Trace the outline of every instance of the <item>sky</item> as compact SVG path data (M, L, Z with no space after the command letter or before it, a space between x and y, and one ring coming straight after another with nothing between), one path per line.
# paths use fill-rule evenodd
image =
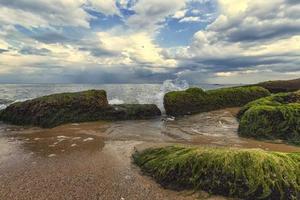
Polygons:
M211 83L226 84L253 83L267 80L300 78L300 0L142 0L0 0L0 83L160 83L168 79L183 79L191 83Z

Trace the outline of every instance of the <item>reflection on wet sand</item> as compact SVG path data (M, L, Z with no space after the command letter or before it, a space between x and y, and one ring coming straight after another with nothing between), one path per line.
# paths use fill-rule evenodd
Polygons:
M21 130L16 127L10 127L5 129L5 135L9 138L11 142L19 142L21 149L26 153L35 154L39 156L50 157L54 157L58 155L67 154L77 151L87 151L91 152L101 150L104 146L104 142L103 138L94 135L86 134L85 135L84 126L80 128L76 128L77 124L70 124L72 125L58 127L53 129L46 129L44 130L36 128L21 128Z
M43 156L53 157L62 154L67 154L76 151L88 151L92 152L94 151L101 150L104 145L104 140L98 137L93 137L88 135L82 134L75 134L71 136L62 135L58 134L40 134L34 133L36 134L27 134L23 136L17 138L24 141L23 146L25 151L36 153Z
M140 175L137 169L131 164L131 154L134 148L142 148L154 146L176 144L237 147L244 148L258 148L269 150L288 152L300 151L300 147L293 146L281 143L274 143L241 138L237 134L238 123L235 117L238 109L228 109L184 117L174 120L165 120L159 119L135 121L105 122L99 122L76 124L70 124L50 129L45 129L22 127L0 124L0 199L122 199L195 199L194 194L187 196L177 192L165 190L148 178ZM204 195L208 199L224 199L220 197L211 197Z
M237 133L238 123L235 116L239 109L235 108L204 113L196 115L183 117L176 120L164 120L160 119L133 121L107 122L97 122L77 124L70 124L61 126L51 129L27 128L7 125L1 125L2 136L0 141L2 141L1 154L15 148L8 143L18 144L24 152L46 157L52 157L77 151L100 151L104 146L106 141L141 141L151 143L158 143L171 144L176 143L196 145L223 146L246 148L259 148L267 150L281 151L286 152L300 151L300 147L293 146L280 143L276 143L253 140L239 137Z

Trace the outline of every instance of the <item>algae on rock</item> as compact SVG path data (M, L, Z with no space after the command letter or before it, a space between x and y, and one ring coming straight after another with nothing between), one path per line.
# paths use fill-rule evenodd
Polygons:
M174 189L186 189L203 190L215 194L246 199L269 199L296 200L300 198L300 153L290 153L268 152L263 150L253 149L208 148L202 147L196 148L176 146L172 146L154 149L147 149L141 152L136 152L133 156L134 162L147 174L151 176L163 186Z
M240 87L224 88L212 90L204 91L199 88L191 88L184 91L176 91L167 93L164 97L164 106L167 114L175 116L189 114L204 112L230 107L235 107L242 106L249 102L257 99L263 97L271 95L269 91L261 87L253 86L247 87Z
M238 132L241 136L252 137L258 139L279 139L284 140L291 143L300 144L300 92L295 92L293 93L282 93L274 95L251 102L243 107L239 112L238 117L240 122Z
M86 91L73 93L67 93L55 94L34 99L23 102L14 103L0 112L0 120L18 125L33 125L43 127L45 128L57 126L65 123L84 122L100 120L116 120L139 119L144 119L158 116L161 114L156 105L140 105L136 104L110 105L109 106L105 90L90 90Z

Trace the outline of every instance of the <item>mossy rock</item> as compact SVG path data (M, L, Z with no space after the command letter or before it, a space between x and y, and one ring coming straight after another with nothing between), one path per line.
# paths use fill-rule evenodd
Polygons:
M238 116L240 122L238 132L241 136L252 137L258 139L279 139L284 140L288 142L296 144L300 144L300 92L296 92L292 93L282 93L274 95L254 101L244 106L239 113Z
M300 199L300 153L287 153L271 152L255 149L240 149L218 148L196 148L176 146L172 146L154 149L147 149L141 152L136 152L133 156L134 162L147 174L151 176L164 187L175 189L189 189L206 191L212 194L244 199L269 199L275 200L279 199L286 200L293 200Z
M270 81L259 83L255 85L263 87L267 89L271 92L273 93L288 92L292 92L300 90L300 79L296 79L292 80L286 80Z
M161 114L161 112L158 107L154 104L122 104L118 105L111 105L112 109L106 113L107 117L107 119L116 120L131 120L148 119L162 115Z
M239 87L225 88L213 90L206 91L206 92L199 88L190 88L184 91L176 91L167 93L164 97L164 106L167 114L170 115L176 116L180 115L191 114L210 111L229 107L233 107L242 106L249 102L257 99L263 97L270 95L269 91L261 87L253 86L249 86L247 87Z
M139 119L143 119L153 117L160 115L159 109L154 105L136 105L138 104L112 106L108 104L106 93L104 90L91 90L75 93L67 93L55 94L13 104L0 112L0 120L17 125L31 125L49 128L57 126L66 123L85 122L101 120L116 120Z

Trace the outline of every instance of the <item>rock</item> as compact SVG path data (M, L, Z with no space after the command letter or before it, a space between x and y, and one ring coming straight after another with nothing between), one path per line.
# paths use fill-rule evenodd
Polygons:
M263 97L270 95L269 91L261 87L253 86L247 87L239 87L225 88L213 90L206 91L206 92L199 88L190 88L184 91L176 91L167 93L164 97L164 104L166 112L169 115L175 116L189 114L193 114L197 113L210 111L225 108L242 106L249 102L257 99Z
M251 102L243 107L239 112L238 117L240 122L238 132L241 136L257 138L258 139L270 139L275 140L279 139L296 144L300 144L300 90L299 92L287 93L282 93L274 95Z
M165 187L177 190L179 189L203 190L211 194L220 195L242 199L300 199L300 184L299 180L300 174L300 153L287 153L271 152L255 149L222 148L196 147L170 146L161 148L149 149L135 152L133 156L134 162L147 174L153 177L159 183Z
M256 84L258 86L264 87L264 88L268 90L272 93L287 92L292 92L300 90L300 78L298 79L291 80L287 80L269 81Z
M118 105L112 105L113 109L114 108L111 112L110 115L112 118L110 119L118 119L118 120L122 119L126 120L131 119L131 120L142 119L147 119L162 115L161 114L161 112L157 106L153 104L120 104Z
M15 103L9 106L4 110L0 111L0 120L17 125L33 125L48 128L54 127L62 124L69 123L84 122L102 120L118 120L137 119L141 119L158 116L160 113L159 109L154 105L116 105L112 106L108 104L105 90L90 90L84 92L56 94L42 97L22 102Z

